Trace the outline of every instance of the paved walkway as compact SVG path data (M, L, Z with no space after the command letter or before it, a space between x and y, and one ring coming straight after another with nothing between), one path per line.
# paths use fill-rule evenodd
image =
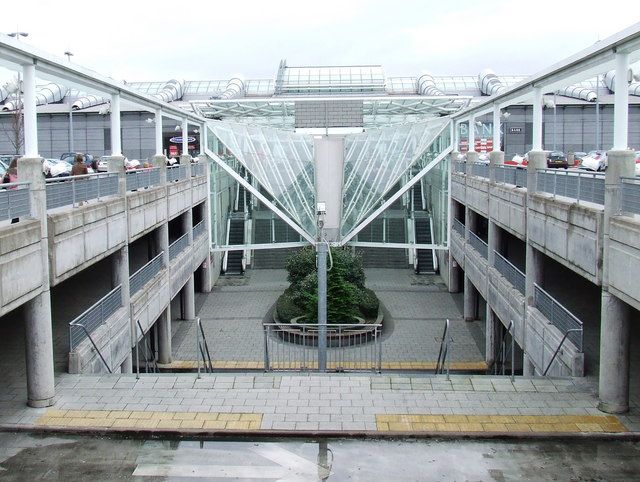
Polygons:
M451 319L451 337L453 341L450 357L452 369L485 370L484 356L479 345L483 343L480 322L468 323L462 320L460 295L448 293L439 276L415 276L411 270L367 269L367 286L373 288L386 310L382 342L382 369L433 370L437 361L445 318ZM263 320L271 321L271 308L288 285L285 270L249 270L247 276L222 278L212 293L205 295L199 313L210 349L215 369L263 369L264 349ZM170 366L174 369L191 369L196 367L196 323L187 321L174 321L173 357L175 362ZM312 360L315 355L314 350L298 350L290 356ZM357 363L358 349L347 349L348 365ZM282 353L292 348L276 341Z
M3 394L0 404L0 424L5 427L52 427L68 429L135 430L216 433L228 431L339 432L402 433L521 433L540 432L552 434L640 431L640 416L636 409L626 417L607 416L596 409L597 399L582 379L534 379L518 378L512 383L508 377L466 376L458 375L449 377L368 375L204 375L199 380L195 374L142 375L138 381L134 375L58 375L56 405L48 409L29 409L24 404L24 389L16 388Z

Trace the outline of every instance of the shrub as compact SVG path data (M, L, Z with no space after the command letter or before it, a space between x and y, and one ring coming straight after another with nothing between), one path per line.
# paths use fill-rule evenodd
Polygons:
M359 298L359 304L358 306L360 311L364 316L366 318L373 318L377 317L378 312L379 308L379 301L377 297L373 291L366 288L360 289L358 294Z

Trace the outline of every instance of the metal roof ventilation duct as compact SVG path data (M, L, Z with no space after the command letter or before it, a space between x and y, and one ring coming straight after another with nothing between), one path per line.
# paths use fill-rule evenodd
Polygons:
M576 84L573 84L557 91L556 92L557 95L578 99L590 102L595 102L597 98L597 94L594 90L587 88L582 87Z
M172 79L166 83L158 93L154 94L153 93L153 97L168 103L182 98L184 90L184 81L180 81L175 79Z
M95 95L87 95L76 99L72 105L73 110L79 110L102 104L109 102L106 98Z
M48 83L37 88L36 95L36 105L43 105L61 101L68 91L68 88L62 85L54 83ZM11 111L19 109L22 104L22 100L16 99L6 103L2 108L3 111Z
M604 82L610 92L615 93L615 69L607 72L604 76ZM640 82L635 81L630 83L628 90L629 95L640 96ZM633 79L633 76L630 77Z
M419 95L430 96L441 96L445 95L436 85L433 76L428 73L424 72L417 78L417 87Z
M478 83L480 90L482 94L490 96L498 93L502 91L506 88L502 83L496 74L490 69L483 69L478 76Z
M222 100L238 98L244 96L245 86L244 81L241 77L237 76L230 79L224 92L222 92L218 98Z

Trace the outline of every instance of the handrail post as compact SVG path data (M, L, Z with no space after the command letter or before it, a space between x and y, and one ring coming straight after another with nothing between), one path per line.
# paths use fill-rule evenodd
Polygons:
M269 328L268 324L263 326L264 340L264 372L266 372L270 371L269 357L268 342L268 334Z
M199 320L197 321L196 332L196 355L197 361L196 359L197 367L197 378L199 379L201 378L200 367L200 354L199 356L200 348L200 341L199 324Z
M136 329L136 337L135 341L136 345L136 379L140 379L140 373L139 354L139 345L138 341L137 328ZM139 324L139 319L138 322Z

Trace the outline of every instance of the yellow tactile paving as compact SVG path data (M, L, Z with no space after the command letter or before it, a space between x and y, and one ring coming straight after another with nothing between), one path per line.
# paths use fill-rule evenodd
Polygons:
M262 423L262 414L248 413L190 412L126 411L93 411L49 409L36 421L36 425L43 426L73 428L125 428L136 429L140 428L155 429L206 429L241 430L259 430Z
M383 362L381 368L384 370L434 370L436 365L436 361L401 361L399 362ZM262 362L252 361L214 361L212 364L214 370L219 369L236 369L240 370L259 369L263 369L264 365ZM452 362L450 365L450 370L455 371L483 371L487 369L486 361L478 361L476 362ZM317 362L290 361L285 363L273 363L269 366L274 370L289 369L298 369L302 367L309 369L317 368ZM377 368L370 364L355 362L344 362L340 363L332 362L327 362L328 369L362 369L364 370ZM176 370L195 370L198 366L196 361L188 360L175 360L169 364L160 365L161 368ZM204 365L201 361L200 366L204 370Z
M380 414L376 416L377 431L438 432L560 432L564 433L573 432L626 432L626 428L615 416L599 415L586 416L574 415L540 416L531 416L511 415L507 416L491 415L460 415Z

